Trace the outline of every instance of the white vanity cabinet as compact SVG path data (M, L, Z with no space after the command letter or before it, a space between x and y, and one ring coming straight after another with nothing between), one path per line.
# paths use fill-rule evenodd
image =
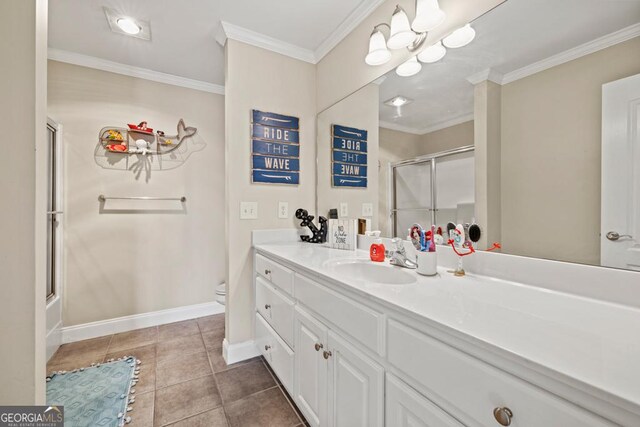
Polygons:
M255 285L256 293L256 344L312 427L461 427L497 427L501 426L526 427L576 427L635 426L640 424L631 412L622 415L604 399L580 396L580 390L573 391L561 382L555 384L525 364L516 368L502 357L473 346L423 320L396 310L392 306L368 299L333 280L283 260L276 261L258 253L256 257Z

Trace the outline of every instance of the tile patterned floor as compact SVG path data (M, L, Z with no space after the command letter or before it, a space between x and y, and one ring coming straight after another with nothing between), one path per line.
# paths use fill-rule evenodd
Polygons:
M224 314L207 317L132 331L63 345L50 360L46 372L75 369L126 355L133 355L142 360L140 380L136 386L136 398L130 427L160 427L164 426L183 427L294 427L308 425L267 365L261 357L227 366L222 357L222 341L224 337Z

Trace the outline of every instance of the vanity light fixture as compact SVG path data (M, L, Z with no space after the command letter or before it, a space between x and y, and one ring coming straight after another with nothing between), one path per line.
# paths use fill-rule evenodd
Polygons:
M376 26L371 34L369 44L369 50L367 55L365 58L365 62L369 65L373 66L385 64L387 62L391 59L391 53L387 47L385 37L381 30L377 27L387 24L381 24Z
M416 74L421 70L422 66L415 55L408 60L396 68L396 72L398 76L404 77L408 77L412 76Z
M469 23L464 26L459 28L443 39L443 44L448 48L459 48L465 46L471 42L475 37L476 33Z
M434 63L442 59L445 56L447 49L443 46L441 41L438 42L431 46L430 46L421 52L417 56L419 61L425 63Z
M401 107L414 101L410 99L400 95L398 95L384 102L385 105L393 107Z
M438 0L416 0L416 15L412 23L413 30L419 33L431 31L443 23L446 16L445 12L439 7Z
M390 35L386 45L391 49L401 49L410 46L416 39L418 35L411 29L411 26L407 15L403 8L397 5L391 19L390 30Z

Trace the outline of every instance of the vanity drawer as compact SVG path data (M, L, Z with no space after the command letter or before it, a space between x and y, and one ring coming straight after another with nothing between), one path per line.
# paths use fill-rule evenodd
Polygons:
M288 298L281 292L260 277L256 277L256 309L289 346L293 347L294 309L294 302Z
M378 312L309 279L296 273L295 278L295 292L297 300L337 326L365 346L382 355L384 351L383 337L384 333L384 315Z
M387 334L387 349L388 359L391 364L428 390L430 394L441 399L454 408L450 411L467 425L490 426L501 426L494 417L494 408L508 408L513 414L513 426L524 427L554 426L577 427L612 426L615 425L554 395L476 359L410 327L393 320L389 320Z
M294 275L293 271L261 255L256 254L256 273L264 278L287 293L293 296L293 285Z
M259 313L256 313L256 343L260 352L278 377L289 393L292 394L294 359L294 353L262 317Z

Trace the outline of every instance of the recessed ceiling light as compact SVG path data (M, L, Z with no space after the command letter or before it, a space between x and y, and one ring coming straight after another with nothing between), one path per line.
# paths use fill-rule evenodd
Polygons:
M116 19L116 24L126 33L131 35L135 35L141 32L141 28L133 19L126 17Z
M397 95L399 96L397 96L386 101L383 103L386 105L394 107L400 107L412 102L412 100L403 96Z
M151 40L150 22L131 17L114 9L103 7L105 15L111 30L116 33L146 40Z

